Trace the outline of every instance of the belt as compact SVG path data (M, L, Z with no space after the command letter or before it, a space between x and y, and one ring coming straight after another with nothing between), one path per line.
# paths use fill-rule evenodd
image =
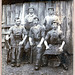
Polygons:
M36 39L38 38L34 38L35 41L40 41L40 38Z
M21 35L14 35L14 38L20 38L18 39L22 38Z

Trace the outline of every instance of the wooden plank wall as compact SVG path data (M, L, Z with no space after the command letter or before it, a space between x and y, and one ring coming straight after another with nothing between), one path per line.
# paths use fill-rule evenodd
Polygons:
M68 49L67 49L71 54L73 52L72 47L72 40L73 42L72 37L72 18L73 14L72 16L73 10L73 1L52 1L48 2L37 2L23 3L15 4L7 5L3 5L2 8L2 21L5 23L2 25L10 25L14 24L14 22L15 16L19 16L21 20L21 23L24 24L24 18L28 13L28 8L29 6L33 6L35 10L35 14L39 17L41 25L42 25L43 21L45 16L48 15L48 7L52 7L50 6L54 7L55 11L54 10L55 14L56 14L60 17L61 23L62 21L61 27L64 33L65 37L67 41L67 45ZM5 32L9 29L2 29L2 32Z

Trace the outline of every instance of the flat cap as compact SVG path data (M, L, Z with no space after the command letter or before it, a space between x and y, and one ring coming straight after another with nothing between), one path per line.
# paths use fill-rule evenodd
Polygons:
M39 18L38 17L34 17L34 19L38 19L39 22Z
M28 10L31 9L35 10L34 9L34 7L29 7Z
M54 9L54 7L49 7L48 10L51 9L55 10Z
M17 19L16 17L14 21L18 20L19 21L21 22L21 19L17 17Z

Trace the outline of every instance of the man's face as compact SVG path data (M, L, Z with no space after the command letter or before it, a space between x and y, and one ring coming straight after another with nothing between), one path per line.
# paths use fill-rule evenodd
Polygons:
M57 23L53 23L52 27L55 31L58 27L58 24Z
M49 9L48 11L50 15L54 14L54 9Z
M18 18L16 21L16 25L19 26L21 22Z
M34 19L33 23L36 24L38 24L38 19Z
M29 8L29 12L31 15L34 11L32 7L30 10Z

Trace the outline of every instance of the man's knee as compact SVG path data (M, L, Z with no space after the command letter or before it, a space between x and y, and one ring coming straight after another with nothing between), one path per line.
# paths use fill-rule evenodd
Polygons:
M30 50L30 45L28 41L27 43L24 47L25 52L26 51Z
M38 54L41 54L42 52L42 48L40 47L36 47L36 50Z

